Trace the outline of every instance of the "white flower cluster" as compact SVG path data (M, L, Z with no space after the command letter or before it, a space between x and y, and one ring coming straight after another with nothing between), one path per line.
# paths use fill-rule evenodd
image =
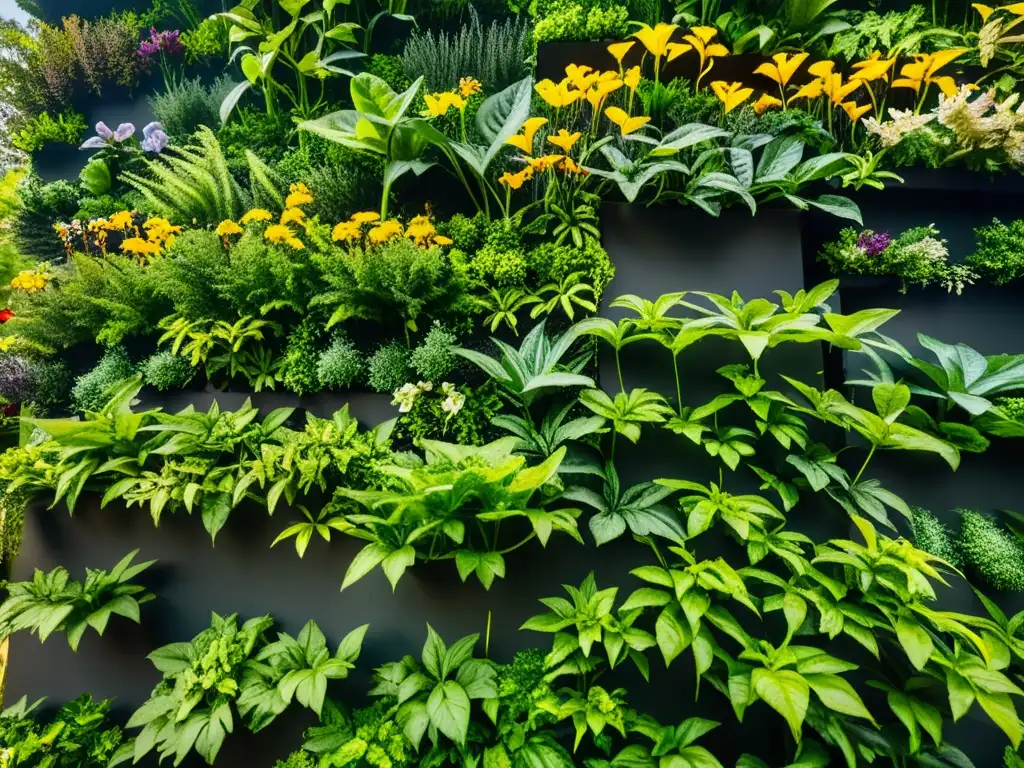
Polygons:
M407 413L411 411L417 398L422 394L433 391L433 383L421 381L415 384L407 383L394 391L392 405L399 405L399 413ZM453 383L447 382L442 382L439 393L445 397L441 407L446 416L446 421L451 419L459 413L465 404L466 396L458 391Z
M890 108L888 112L891 120L884 122L879 122L873 117L865 119L863 123L868 132L877 135L883 147L888 148L896 145L908 134L921 128L934 119L935 114L926 114L916 115L910 110L899 110Z
M937 112L939 122L954 133L958 143L964 150L987 149L1003 149L1013 165L1024 165L1024 104L1017 106L1019 94L1013 94L1000 103L996 101L993 92L980 93L972 101L970 88L964 85L954 96L947 98L941 95Z

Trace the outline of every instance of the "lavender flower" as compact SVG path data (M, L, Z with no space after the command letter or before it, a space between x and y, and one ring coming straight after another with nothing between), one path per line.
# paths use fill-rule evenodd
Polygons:
M871 256L877 256L882 254L888 247L892 240L891 236L886 232L880 233L876 233L870 230L866 230L860 234L857 240L857 247L865 251L866 255Z
M141 147L145 151L159 154L169 144L169 138L159 122L151 122L143 128L144 139L141 143Z
M86 140L80 147L80 149L101 149L115 143L121 143L131 138L135 132L135 126L130 123L121 123L114 132L102 121L96 124L95 128L97 135Z
M10 403L22 403L31 396L35 381L35 371L32 365L21 356L13 355L5 355L0 358L0 396Z
M179 40L180 30L170 30L159 32L151 27L149 40L144 40L140 42L138 53L143 57L148 57L160 54L175 55L181 53L185 50Z

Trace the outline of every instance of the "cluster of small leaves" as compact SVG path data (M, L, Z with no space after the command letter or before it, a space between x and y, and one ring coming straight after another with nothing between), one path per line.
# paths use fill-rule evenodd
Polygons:
M998 285L1003 285L1024 276L1024 219L1017 219L1005 225L995 218L991 225L982 226L975 229L976 250L966 258L966 263L979 274Z
M986 584L996 590L1018 592L1024 590L1024 544L1012 533L993 519L976 510L959 510L961 527L957 543L963 557L964 564Z
M915 545L919 548L957 567L961 566L961 556L953 535L949 528L944 524L930 511L920 507L913 507L911 521Z
M23 697L0 713L0 751L5 768L76 768L80 766L106 766L115 754L122 742L122 730L108 720L110 700L94 701L87 693L59 708L51 720L42 720L38 711L43 699L31 704Z

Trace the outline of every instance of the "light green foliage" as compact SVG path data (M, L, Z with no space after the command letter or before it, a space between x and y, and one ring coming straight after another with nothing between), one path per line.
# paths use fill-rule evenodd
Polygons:
M851 62L867 58L876 50L907 55L919 52L926 44L930 50L937 46L943 48L943 40L935 34L936 30L924 18L926 8L922 5L912 5L905 11L890 11L882 15L871 11L853 14L848 28L837 33L832 39L827 52L828 57L840 57ZM933 33L931 39L927 38L929 30Z
M18 208L11 222L11 234L13 242L23 256L33 260L42 261L60 259L64 254L64 247L53 229L54 220L70 220L78 208L79 191L76 185L64 180L45 183L35 174L29 174L20 179L17 186Z
M455 368L458 360L452 349L458 342L457 337L437 321L430 328L423 340L413 350L410 357L410 361L413 368L422 379L438 383L445 379Z
M363 371L364 363L363 356L351 341L343 336L339 336L334 339L329 347L321 353L317 361L317 378L321 387L331 390L343 390L351 388L358 380Z
M97 365L88 372L76 378L72 391L72 399L77 411L98 411L107 403L112 390L135 375L135 368L122 347L111 347L105 353Z
M161 391L175 390L184 388L192 379L196 372L187 358L174 355L168 351L164 350L155 353L144 361L140 367L145 382Z
M184 30L180 36L180 41L185 49L185 58L188 63L193 63L220 56L226 55L229 48L228 25L221 19L213 17L204 18L194 29Z
M0 497L0 564L6 567L13 562L19 551L23 533L25 516L25 508L30 495L26 490L14 491L9 490L5 487ZM6 481L3 485L7 487Z
M170 147L157 157L146 161L146 170L139 173L123 172L120 179L141 194L148 210L169 219L173 223L189 223L194 219L200 224L216 224L225 219L235 219L246 209L248 196L231 174L220 144L211 130L203 125L194 135L192 144Z
M537 43L561 40L593 40L618 39L628 34L627 25L629 18L629 11L626 6L612 2L596 2L584 4L570 0L551 0L538 5L534 30L534 38Z
M544 509L541 488L555 476L566 450L560 449L540 465L527 467L524 458L513 455L516 438L506 438L478 447L425 440L421 442L425 464L409 471L399 471L397 464L382 471L396 475L391 490L367 491L339 489L337 495L356 501L372 514L345 515L361 539L369 541L351 561L342 584L344 590L380 566L394 588L406 569L419 561L452 558L463 582L472 574L487 588L505 573L504 554L537 539L544 546L553 532L562 532L580 540L576 525L577 509ZM498 536L512 526L500 522L517 518L531 526L533 532L513 545ZM428 521L435 522L425 534L420 528Z
M317 390L319 386L318 366L320 349L319 340L321 331L318 323L308 317L289 334L282 364L282 378L286 389L300 395Z
M1012 747L1006 746L1004 753L1004 764L1003 768L1024 768L1024 760L1016 753Z
M165 91L156 94L149 99L155 118L163 127L166 133L174 140L184 141L203 125L215 131L220 126L219 107L225 95L235 85L227 76L221 76L209 86L204 85L199 78L183 80L179 83L171 83Z
M303 750L299 750L292 753L284 760L277 760L274 765L274 768L317 768L318 762L311 752Z
M328 290L312 298L311 307L324 307L329 314L326 327L351 318L370 319L412 332L418 330L418 320L423 316L441 320L461 318L469 314L470 306L465 277L453 266L448 255L440 247L422 248L407 240L394 240L379 247L357 248L341 253L334 251L313 255L314 262L320 269Z
M437 226L440 233L449 237L453 240L453 248L458 249L466 253L474 253L482 244L488 230L488 222L483 212L479 212L472 217L468 217L462 214L456 214L447 221L439 222Z
M370 358L367 367L367 382L374 391L381 392L390 392L402 386L407 380L410 368L409 350L398 341L380 345Z
M231 307L223 298L218 286L230 286L229 260L217 236L213 231L199 229L188 229L177 237L171 251L172 258L159 259L149 268L154 281L159 287L160 292L170 300L176 313L190 319L208 318L215 319L229 319ZM243 286L245 298L250 292L260 289L261 284Z
M155 598L141 586L130 582L156 561L131 564L138 550L133 550L109 571L88 569L85 582L72 580L68 571L61 566L46 574L36 568L32 581L7 583L8 598L0 606L0 638L18 631L29 630L43 642L55 631L65 632L71 650L76 650L86 629L91 627L102 636L112 615L118 615L140 623L139 605Z
M500 220L490 224L487 228L484 243L471 257L468 264L470 276L484 285L509 287L522 285L525 281L527 272L526 259L519 231L509 221ZM467 228L460 223L459 228Z
M69 403L73 381L69 368L63 362L56 360L42 360L34 362L33 369L33 381L31 399L36 415L51 415L64 411Z
M300 251L273 245L264 238L260 230L243 233L232 245L229 254L225 254L219 245L209 257L215 259L214 266L221 265L215 290L226 300L239 316L249 315L258 316L266 314L273 309L290 309L303 315L315 285L315 272L305 249ZM213 240L204 237L201 242L204 247L212 247Z
M111 700L94 701L87 693L59 708L51 719L43 719L38 711L43 699L29 705L25 696L0 713L0 742L4 747L4 765L13 768L70 768L74 766L105 766L113 757L122 741L122 730L111 722L108 716Z
M983 277L1000 286L1024 276L1024 219L1017 219L1005 225L995 218L992 224L975 228L976 250L966 258L966 263Z
M599 298L605 288L615 275L615 267L607 253L599 243L593 240L587 240L581 248L570 243L561 245L550 243L543 243L531 249L526 256L530 272L538 286L550 283L559 283L574 273L581 273L581 281L592 286Z
M1024 423L1024 397L1004 397L996 399L996 404L1012 419Z
M378 53L370 56L366 71L378 77L389 85L394 91L399 92L405 91L411 84L412 80L419 76L415 75L411 78L404 73L403 62L400 56Z
M953 535L947 526L942 523L929 511L920 507L913 507L911 520L915 544L918 548L938 557L957 567L961 566L961 556L953 540Z
M325 637L315 622L309 621L296 638L279 632L277 642L269 642L266 635L274 620L268 616L251 619L239 627L236 613L225 618L213 613L210 627L188 642L173 643L157 649L147 657L164 676L149 699L134 714L126 726L144 730L126 745L125 754L137 761L155 748L161 759L174 754L179 761L193 749L212 765L227 735L232 732L237 716L254 733L272 723L294 700L320 714L328 680L345 678L359 655L367 624L345 636L334 655L328 650Z
M511 18L503 21L496 21L485 27L480 21L476 12L470 5L470 21L453 34L428 31L414 33L407 42L401 58L405 74L410 81L422 76L426 92L450 90L458 86L460 78L473 77L482 84L485 94L493 94L515 83L528 73L528 60L530 56L529 25L524 19Z
M477 387L463 385L457 386L457 392L465 397L461 406L455 414L444 408L448 396L437 383L431 391L421 393L415 397L412 407L408 412L400 414L396 428L396 438L405 438L415 442L422 439L438 440L447 439L466 445L481 445L489 442L498 436L491 423L503 410L504 404L493 382L489 381Z
M12 139L12 144L23 151L30 153L35 152L43 148L47 142L63 143L76 145L80 143L87 128L84 115L70 110L57 115L56 121L46 112L28 119L25 125Z
M957 543L962 553L965 565L989 586L1000 591L1024 591L1024 545L1010 532L989 517L975 510L960 510L961 528Z

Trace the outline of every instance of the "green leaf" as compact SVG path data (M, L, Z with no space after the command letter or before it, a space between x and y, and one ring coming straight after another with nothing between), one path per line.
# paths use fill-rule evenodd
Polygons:
M930 658L933 650L933 642L925 629L913 618L902 616L897 621L896 630L898 639L912 665L918 670L922 670Z
M394 591L400 578L403 574L407 567L412 566L415 561L415 549L410 545L406 545L388 554L381 562L381 566Z
M226 522L232 510L232 494L225 492L208 492L203 495L202 502L202 518L204 526L211 536L211 541L215 542L216 535Z
M794 740L800 743L803 723L806 716L810 691L807 681L799 674L790 670L771 670L763 668L757 668L752 671L751 681L758 696L784 717L790 727Z
M863 718L873 723L874 719L863 703L860 697L849 683L840 676L831 674L805 674L804 679L825 706L835 711L849 716Z
M872 388L872 396L877 413L886 423L891 424L896 421L910 403L911 395L909 388L904 384L882 383Z
M457 681L449 680L437 685L427 699L426 706L431 725L460 746L465 744L470 716L470 700L464 688Z
M347 570L341 586L341 591L353 584L365 576L384 560L390 552L389 548L379 543L373 543L366 546L354 557Z

